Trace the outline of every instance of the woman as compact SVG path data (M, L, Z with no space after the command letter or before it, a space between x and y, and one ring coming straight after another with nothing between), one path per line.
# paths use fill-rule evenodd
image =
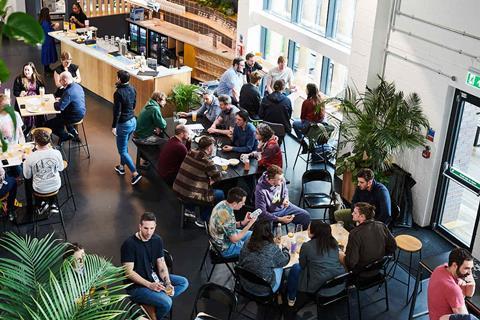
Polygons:
M283 271L283 267L287 265L290 259L287 247L282 250L274 243L274 237L272 231L272 227L270 223L266 221L257 221L254 226L252 234L249 240L243 247L240 253L239 260L239 266L250 271L260 277L266 279L269 283L274 293L280 288ZM261 296L269 294L269 290L261 286L256 285L245 280L241 279L242 284L245 289L253 294Z
M250 82L243 85L240 92L240 107L248 111L249 115L252 119L259 119L258 113L260 108L261 98L258 86L262 77L259 71L256 71L250 74Z
M61 53L61 64L55 69L54 74L54 79L57 90L55 93L55 97L61 97L63 92L63 88L60 82L60 74L65 71L69 71L73 78L74 82L79 83L81 82L81 78L80 71L77 65L72 63L72 57L70 52L66 51Z
M73 22L77 28L84 28L85 26L85 20L87 20L87 17L83 11L81 6L80 3L76 2L72 4L72 12L70 13L69 20L72 24Z
M302 307L303 303L308 300L308 294L314 293L328 280L345 272L344 267L340 264L338 243L333 236L330 225L318 220L312 220L308 229L308 233L311 240L303 244L300 251L299 263L292 266L288 277L287 286L288 302L289 306L298 308ZM336 287L322 290L320 293L325 296L329 296L336 295L345 288L342 284ZM300 294L297 302L297 290Z
M306 87L307 99L302 103L301 114L300 119L293 122L293 128L299 140L302 141L307 128L312 123L320 123L324 122L325 118L325 110L324 106L320 105L322 101L318 87L314 83L309 83Z
M287 60L284 56L279 56L277 60L277 67L272 68L268 73L266 88L267 93L270 94L275 91L273 87L277 80L284 80L287 90L287 95L292 92L296 91L296 87L293 84L294 77L293 72L291 68L287 66Z
M126 71L120 69L117 73L117 89L114 94L113 119L112 128L112 132L116 137L117 148L120 156L120 164L113 169L120 175L125 175L125 170L124 166L127 165L132 174L131 183L133 185L137 184L142 177L137 171L134 163L128 152L128 142L136 128L136 119L134 114L134 110L136 103L136 90L129 84L130 74Z
M12 116L6 108L10 105L9 97L4 94L0 94L0 132L2 136L2 139L10 145L13 145L21 143L25 143L25 137L22 131L22 126L23 124L22 119L19 113L15 111L14 115L15 113L16 127L13 121Z
M257 150L247 155L250 157L254 157L258 159L258 172L261 173L265 171L269 166L273 164L278 166L282 169L283 163L281 149L278 143L278 137L274 135L274 131L267 124L261 123L256 127L256 138L259 142L258 145Z
M44 31L45 35L45 39L42 45L41 57L42 65L43 63L45 73L49 73L53 71L49 67L50 64L55 63L58 59L56 48L54 40L48 33L58 29L59 25L58 23L52 24L48 9L49 8L45 7L41 9L39 17L39 21Z

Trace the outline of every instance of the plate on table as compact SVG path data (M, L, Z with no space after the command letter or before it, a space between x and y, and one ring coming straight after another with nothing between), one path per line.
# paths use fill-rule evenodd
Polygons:
M41 111L41 109L40 105L28 105L26 108L27 111L31 113L36 113Z
M239 164L240 162L240 160L239 159L231 158L233 159L229 159L228 161L230 165L235 166Z

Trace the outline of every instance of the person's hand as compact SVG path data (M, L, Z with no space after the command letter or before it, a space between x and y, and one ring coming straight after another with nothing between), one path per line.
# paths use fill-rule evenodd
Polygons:
M52 27L53 27L54 30L58 30L60 27L59 23L54 23Z
M165 290L165 285L164 287L161 283L155 282L150 282L148 288L151 290L158 292Z
M75 16L71 16L73 17L70 17L70 21L74 23L78 21L77 20Z
M286 199L283 201L283 205L285 208L289 206L290 203L288 199Z
M56 99L55 97L55 102L59 102L60 100L60 98L58 96Z
M112 128L112 130L111 130L113 135L116 136L117 136L116 128Z
M176 114L180 117L186 117L189 115L185 112L179 112Z
M241 225L245 226L250 224L251 225L256 221L258 217L256 217L252 218L250 214L250 212L246 212L248 213L246 214L244 219L241 223Z
M228 136L226 137L230 137L228 138L233 139L233 131L230 130L226 135Z
M211 127L207 129L208 133L213 134L217 132L217 129L212 127Z
M233 149L233 147L228 145L224 145L226 146L223 146L223 151L228 152L232 151Z
M26 91L21 91L20 94L21 98L22 97L26 96Z
M287 224L293 221L294 217L294 215L286 215L288 216L279 217L277 218L279 222L283 224Z

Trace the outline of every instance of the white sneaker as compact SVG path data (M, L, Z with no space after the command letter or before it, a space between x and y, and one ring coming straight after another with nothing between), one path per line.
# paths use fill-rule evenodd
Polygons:
M295 305L296 299L295 297L292 301L289 297L288 299L288 305L289 307L293 307Z
M188 209L185 209L184 212L184 216L187 217L192 218L196 218L195 212Z

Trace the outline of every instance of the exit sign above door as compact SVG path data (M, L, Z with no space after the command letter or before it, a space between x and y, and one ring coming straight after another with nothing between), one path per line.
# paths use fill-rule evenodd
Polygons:
M467 74L466 80L466 84L472 87L474 87L478 89L480 89L480 73L475 72L471 70L469 70Z

